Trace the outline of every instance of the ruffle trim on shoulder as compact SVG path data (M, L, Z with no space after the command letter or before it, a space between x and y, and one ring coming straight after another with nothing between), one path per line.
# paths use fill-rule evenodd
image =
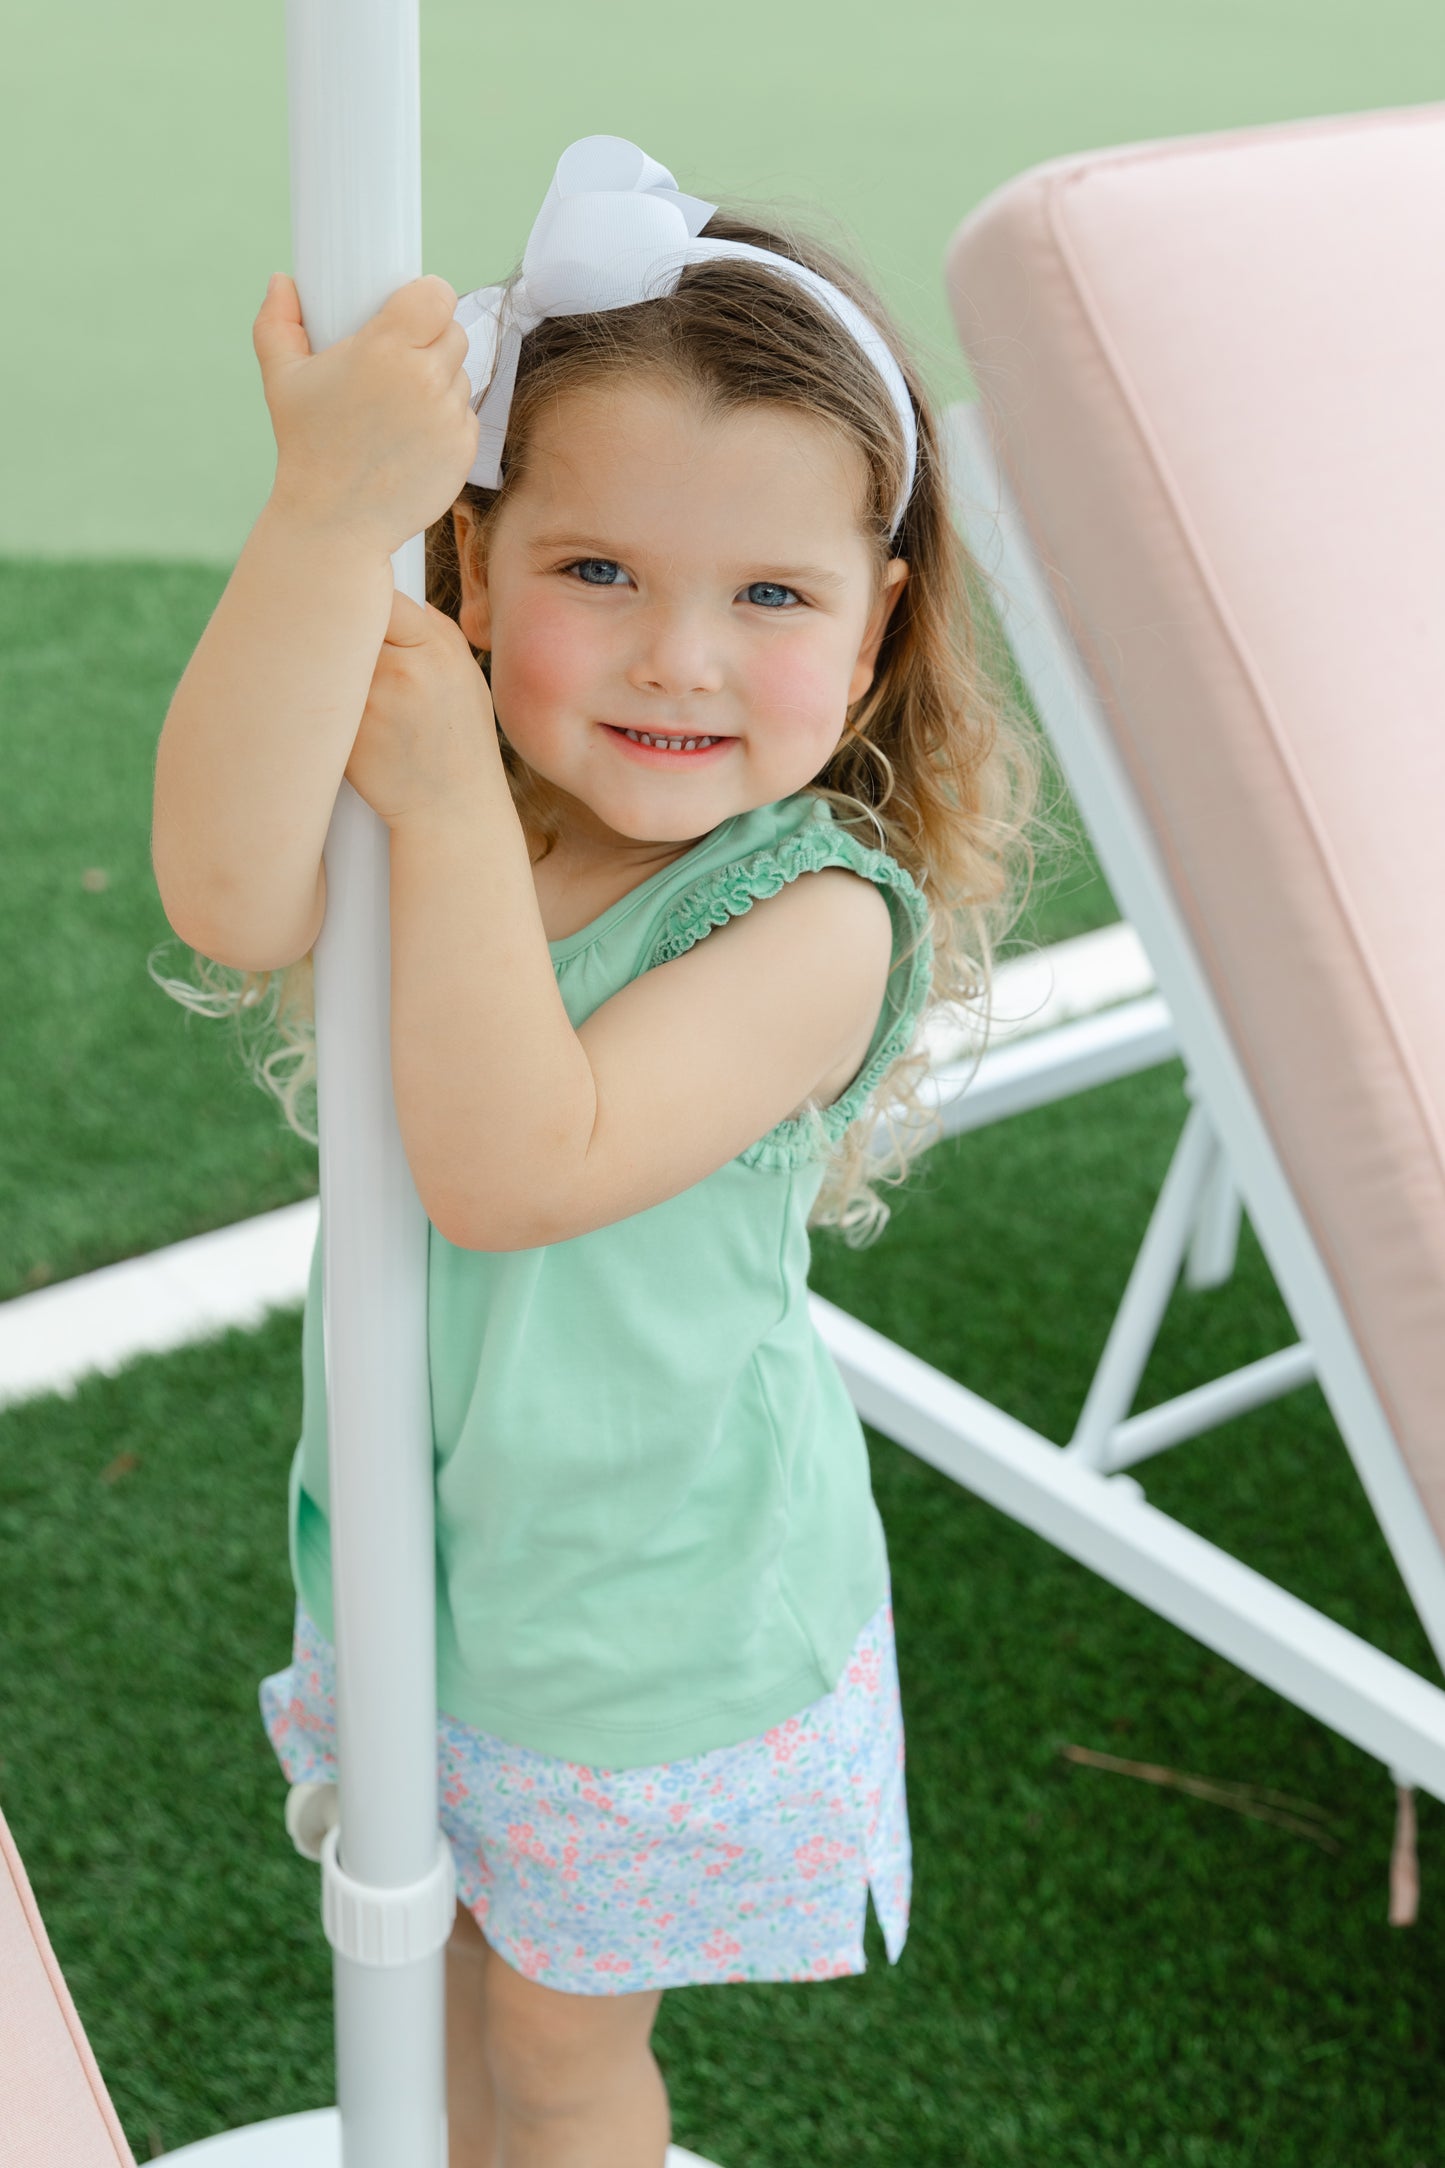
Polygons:
M933 960L930 908L912 876L887 853L871 848L831 822L809 821L771 846L762 847L704 877L672 899L644 966L647 970L681 955L707 934L807 872L841 865L883 888L894 920L894 962L884 1000L892 1019L845 1092L829 1106L785 1119L737 1157L746 1165L774 1169L798 1168L829 1156L850 1124L858 1118L889 1067L909 1050L931 989ZM917 936L911 956L899 954Z

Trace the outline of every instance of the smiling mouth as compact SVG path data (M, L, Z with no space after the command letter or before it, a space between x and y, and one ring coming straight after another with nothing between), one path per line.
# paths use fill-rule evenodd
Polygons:
M660 753L677 758L697 758L735 741L731 736L717 733L696 733L645 734L619 726L604 724L609 733L642 751Z

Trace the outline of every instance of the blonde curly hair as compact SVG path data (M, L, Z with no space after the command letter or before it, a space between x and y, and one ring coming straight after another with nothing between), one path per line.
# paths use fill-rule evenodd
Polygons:
M523 339L499 490L465 484L458 500L476 520L470 546L485 554L490 521L524 472L533 421L566 393L612 375L648 376L683 389L715 414L764 400L800 410L840 431L862 451L868 478L862 522L881 568L896 554L911 570L887 625L870 690L847 714L839 745L807 790L831 803L835 820L909 871L930 905L933 963L930 1005L967 1013L978 1056L989 1031L994 957L1033 887L1036 835L1062 840L1039 805L1047 753L1017 692L1011 659L989 604L986 577L953 528L937 418L899 329L863 278L828 246L776 220L719 209L703 230L708 237L745 242L806 264L851 297L882 331L902 368L917 418L917 478L897 537L887 532L904 476L904 444L892 398L860 348L804 289L750 260L690 265L672 294L615 310L545 320ZM833 1148L807 1224L835 1228L853 1249L875 1241L890 1215L874 1184L897 1186L941 1129L918 1095L932 1063L918 1033ZM245 1057L254 1080L274 1093L295 1133L316 1144L300 1109L316 1078L311 954L278 972L239 971L195 953L201 985L168 977L156 982L184 1005L209 1016L256 1014L262 1046ZM500 735L501 752L519 819L551 851L562 825L548 785ZM463 599L452 510L426 532L426 589L429 602L456 619ZM485 673L490 655L472 648Z

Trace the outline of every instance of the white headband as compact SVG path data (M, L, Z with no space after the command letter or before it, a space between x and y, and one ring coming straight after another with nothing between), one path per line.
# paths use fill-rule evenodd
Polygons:
M830 282L792 259L747 244L696 237L717 206L680 192L671 173L626 139L597 134L574 142L562 155L526 245L521 278L513 285L502 328L503 286L484 287L464 296L453 313L469 335L465 367L475 395L491 381L478 410L480 426L476 459L466 479L484 488L497 489L522 337L545 318L613 309L672 293L686 265L727 259L755 261L795 282L822 302L868 356L895 402L906 451L907 473L889 533L895 536L912 492L917 456L916 422L903 374L880 332L859 308Z

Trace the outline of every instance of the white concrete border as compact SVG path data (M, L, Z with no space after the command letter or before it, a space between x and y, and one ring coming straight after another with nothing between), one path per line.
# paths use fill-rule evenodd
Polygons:
M314 1197L0 1303L0 1408L48 1393L72 1394L80 1380L93 1372L112 1376L136 1355L162 1353L212 1337L231 1327L256 1328L273 1308L299 1306L304 1298L319 1215L319 1198ZM1102 1010L1153 989L1153 975L1133 927L1121 922L1006 963L997 971L990 1048ZM936 1067L969 1056L977 1036L968 1018L945 1006L926 1019L923 1036Z
M82 1377L96 1371L112 1376L138 1353L162 1353L215 1336L230 1327L257 1328L270 1308L298 1304L304 1297L319 1213L318 1196L270 1212L0 1303L0 1408L49 1392L72 1393Z

